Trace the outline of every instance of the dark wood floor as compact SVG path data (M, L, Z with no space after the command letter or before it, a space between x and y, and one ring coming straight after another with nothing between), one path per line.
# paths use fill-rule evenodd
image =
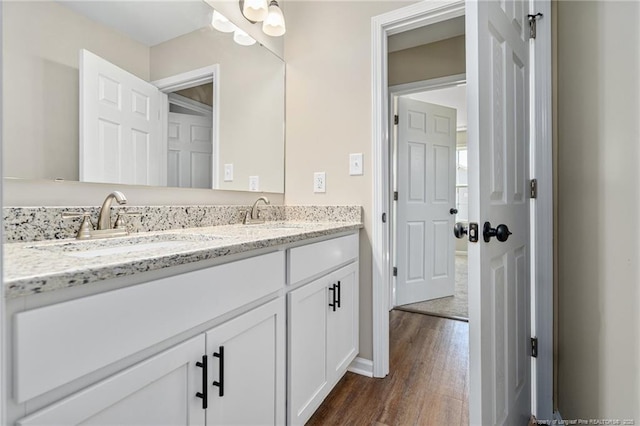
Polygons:
M390 314L390 362L391 372L385 379L373 379L348 372L333 390L306 425L468 425L468 323L425 315L394 310Z

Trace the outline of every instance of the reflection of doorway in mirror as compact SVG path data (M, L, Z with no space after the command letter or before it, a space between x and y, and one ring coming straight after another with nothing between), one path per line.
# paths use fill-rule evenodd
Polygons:
M167 124L168 162L167 185L173 187L212 188L212 181L213 147L212 143L213 127L212 113L213 95L213 87L211 83L201 85L168 94L169 110Z

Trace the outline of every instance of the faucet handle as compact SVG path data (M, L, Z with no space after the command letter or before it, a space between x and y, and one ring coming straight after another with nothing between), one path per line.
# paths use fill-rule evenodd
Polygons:
M91 221L91 214L87 212L68 212L62 214L62 218L65 219L80 217L83 217L82 222L77 234L76 235L76 239L91 239L91 233L94 229L93 223Z
M116 221L114 225L115 230L116 229L126 229L126 225L125 218L128 216L141 216L142 212L136 212L118 211Z

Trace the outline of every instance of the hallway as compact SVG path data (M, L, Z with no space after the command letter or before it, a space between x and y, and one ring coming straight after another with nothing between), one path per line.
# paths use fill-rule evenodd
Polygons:
M393 310L390 314L390 373L385 379L372 379L348 372L329 395L307 424L314 425L468 425L468 323L425 315Z

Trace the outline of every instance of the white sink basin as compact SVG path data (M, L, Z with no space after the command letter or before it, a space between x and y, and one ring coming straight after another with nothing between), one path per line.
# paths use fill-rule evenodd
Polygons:
M92 258L104 256L110 256L156 250L169 249L181 246L186 246L192 244L218 240L222 237L210 235L188 234L179 234L167 234L120 237L109 239L103 239L83 241L67 241L60 243L48 243L36 244L28 247L39 250L44 250L78 258Z
M65 252L64 255L80 258L93 258L103 256L108 256L120 254L140 252L168 248L185 245L185 241L160 241L151 243L131 245L123 245L115 247L110 247L90 250L72 251Z

